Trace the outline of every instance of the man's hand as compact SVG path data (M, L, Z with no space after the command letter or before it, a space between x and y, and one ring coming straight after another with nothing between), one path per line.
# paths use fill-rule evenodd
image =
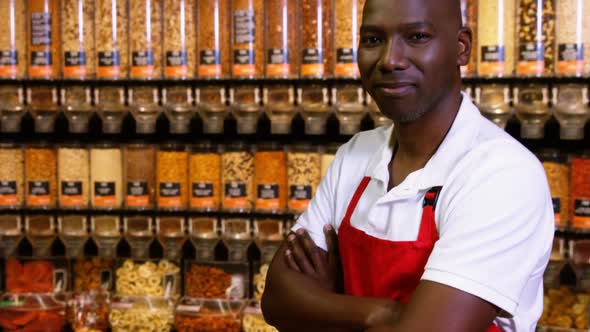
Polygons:
M328 253L324 252L321 248L317 247L307 232L303 229L298 230L297 233L291 233L288 237L288 248L285 252L285 260L288 267L293 270L299 272L316 281L323 288L329 291L340 293L342 292L342 274L337 235L334 229L329 225L325 225L324 230L327 243Z

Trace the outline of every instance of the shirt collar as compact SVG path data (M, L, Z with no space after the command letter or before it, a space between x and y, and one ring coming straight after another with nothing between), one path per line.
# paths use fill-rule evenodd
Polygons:
M462 93L462 103L454 121L449 131L438 149L418 175L418 179L414 182L417 187L416 190L425 190L435 186L442 186L458 160L471 148L474 138L479 130L479 118L481 116L477 108L466 94ZM390 144L390 138L393 131L393 125L391 125L386 132L387 139L384 140L371 158L368 165L365 175L374 179L387 183L389 179L389 175L388 166L393 154L393 148Z

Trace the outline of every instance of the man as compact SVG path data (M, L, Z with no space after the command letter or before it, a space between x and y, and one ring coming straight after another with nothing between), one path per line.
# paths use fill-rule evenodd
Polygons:
M472 46L471 31L460 24L460 0L366 0L358 54L362 82L383 113L394 121L394 128L380 128L358 134L340 148L308 209L299 219L291 234L272 262L262 303L265 319L283 331L533 331L543 309L542 277L550 254L554 229L551 199L543 169L534 156L508 135L481 116L467 95L461 94L460 66L467 65Z

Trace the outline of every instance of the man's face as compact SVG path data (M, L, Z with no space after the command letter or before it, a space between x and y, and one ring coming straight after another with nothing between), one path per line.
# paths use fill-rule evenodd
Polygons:
M459 40L461 25L458 9L458 0L367 0L363 17L358 55L359 68L363 85L386 116L401 123L414 121L436 106L439 101L451 91L460 79L459 66L468 61L469 49L465 59L465 47L470 48L470 36L468 32L469 46Z

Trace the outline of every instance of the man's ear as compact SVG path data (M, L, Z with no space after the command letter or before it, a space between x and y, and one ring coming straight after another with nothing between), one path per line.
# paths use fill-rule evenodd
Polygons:
M458 33L458 51L457 64L460 66L464 66L468 64L472 50L472 30L468 27L462 27Z

